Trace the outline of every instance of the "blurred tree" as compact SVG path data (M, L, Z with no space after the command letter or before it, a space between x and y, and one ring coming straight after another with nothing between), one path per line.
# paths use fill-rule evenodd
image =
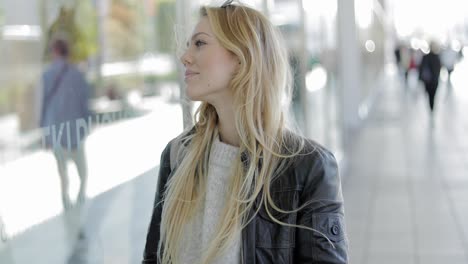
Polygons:
M174 45L175 41L174 36L174 26L176 23L175 18L176 10L175 0L160 0L157 5L156 26L156 38L158 42L158 48L160 52L169 53L174 53L175 51Z
M96 14L90 1L75 1L75 4L69 8L62 6L57 17L48 30L47 43L45 53L46 59L49 59L48 52L49 43L58 38L67 40L71 48L71 52L70 57L71 61L76 62L84 61L97 52L97 19Z
M75 15L74 19L78 30L81 35L76 44L75 49L78 57L88 58L90 56L96 54L98 46L97 45L97 14L91 1L77 1L75 8Z
M5 17L3 9L0 5L0 25L1 27L4 23L4 15Z
M108 49L108 55L111 60L132 58L136 57L143 52L143 35L142 37L143 28L140 28L140 25L144 25L144 16L138 14L138 8L141 4L140 1L120 0L113 0L111 6L108 18L105 23L105 30L106 38L108 41L106 48Z

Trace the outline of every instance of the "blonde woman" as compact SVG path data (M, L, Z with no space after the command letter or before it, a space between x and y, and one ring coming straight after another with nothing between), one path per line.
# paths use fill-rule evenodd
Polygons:
M162 153L158 183L153 213L147 236L143 263L183 264L202 263L236 264L241 263L347 263L347 241L344 225L344 213L339 176L335 159L331 153L316 143L296 135L285 127L286 116L282 108L290 88L291 79L287 55L278 33L271 23L259 11L228 1L220 7L202 7L200 19L181 59L186 69L185 76L188 97L192 100L202 102L198 112L195 126L170 142Z

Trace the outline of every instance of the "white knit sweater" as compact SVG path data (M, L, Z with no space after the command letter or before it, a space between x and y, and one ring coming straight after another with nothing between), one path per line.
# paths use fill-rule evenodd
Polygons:
M206 252L207 246L211 240L214 232L217 226L226 203L228 186L233 169L234 161L238 156L239 148L221 142L217 137L211 148L205 198L200 207L201 208L190 222L184 228L184 236L181 245L181 263L186 264L199 264L201 260L201 253ZM229 249L219 255L212 264L240 264L240 256L241 234L239 233L237 239L230 245Z

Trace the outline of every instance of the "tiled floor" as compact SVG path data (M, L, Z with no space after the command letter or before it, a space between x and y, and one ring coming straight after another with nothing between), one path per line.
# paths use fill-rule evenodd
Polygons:
M351 263L364 264L375 264L396 263L401 264L468 263L468 137L468 117L468 99L463 87L456 87L450 92L446 84L442 83L437 96L437 107L432 125L430 119L425 95L421 87L411 86L407 88L402 87L393 78L386 82L392 84L383 88L374 111L354 144L352 150L349 154L350 170L344 177L343 185L347 216L347 226L351 243Z
M343 188L346 206L347 225L350 242L350 264L397 264L468 263L468 191L468 116L468 91L467 87L454 87L451 94L443 83L439 92L433 126L428 115L425 94L417 87L403 88L395 78L389 78L380 93L373 112L347 154L349 171L343 175ZM151 211L157 172L157 167L94 198L81 209L77 208L66 215L60 215L27 231L6 243L0 242L0 264L41 263L47 264L78 263L136 263L140 261L147 227Z

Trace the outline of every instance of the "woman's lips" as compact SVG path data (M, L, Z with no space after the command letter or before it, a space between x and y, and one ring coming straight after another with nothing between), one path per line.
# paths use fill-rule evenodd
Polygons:
M185 74L185 80L187 80L194 76L198 74L197 72L190 71L186 71Z

